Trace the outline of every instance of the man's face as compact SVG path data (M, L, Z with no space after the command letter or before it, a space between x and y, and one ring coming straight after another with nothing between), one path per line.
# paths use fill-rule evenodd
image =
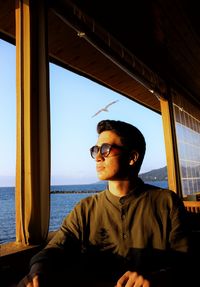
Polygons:
M119 148L119 149L116 147L112 147L110 153L107 157L103 157L99 152L96 157L96 167L97 175L100 180L121 180L126 178L128 174L129 162L129 157L127 153ZM96 145L100 147L101 145L105 143L113 145L113 144L119 146L123 146L121 142L120 137L113 132L111 131L104 131L99 135L98 140Z

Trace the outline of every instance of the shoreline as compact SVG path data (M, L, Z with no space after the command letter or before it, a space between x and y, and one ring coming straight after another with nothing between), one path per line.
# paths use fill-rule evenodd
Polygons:
M54 191L50 191L50 194L66 194L73 193L71 194L78 193L97 193L101 191L93 190L83 190L77 191L79 190L75 191L71 190L73 191L62 191L56 190Z

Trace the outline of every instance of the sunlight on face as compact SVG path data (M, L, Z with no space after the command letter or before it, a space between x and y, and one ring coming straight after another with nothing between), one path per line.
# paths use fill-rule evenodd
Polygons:
M123 151L116 148L112 148L114 149L111 149L110 153L107 157L103 157L99 152L96 158L96 167L97 175L100 180L114 180L121 179L127 177L128 173L129 162L127 157L127 153L124 153ZM112 145L114 144L115 145L122 146L122 144L119 136L113 132L111 131L103 131L99 136L97 143L98 146L100 146L104 143L108 143Z

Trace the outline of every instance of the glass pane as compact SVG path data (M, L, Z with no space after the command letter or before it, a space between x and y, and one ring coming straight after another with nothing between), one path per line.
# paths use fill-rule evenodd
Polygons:
M0 101L0 133L1 137L0 144L0 244L6 242L11 241L15 241L15 175L16 153L16 99L15 76L15 46L8 43L0 39Z
M175 119L176 127L176 133L178 148L181 175L182 183L182 191L184 197L190 194L195 194L200 192L200 131L200 127L199 108L188 101L180 95L175 94L173 98L173 107Z

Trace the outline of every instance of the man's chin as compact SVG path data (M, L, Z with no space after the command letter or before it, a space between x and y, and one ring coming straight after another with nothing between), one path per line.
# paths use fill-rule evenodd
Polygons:
M101 174L97 174L99 180L107 180L106 176L105 176Z

